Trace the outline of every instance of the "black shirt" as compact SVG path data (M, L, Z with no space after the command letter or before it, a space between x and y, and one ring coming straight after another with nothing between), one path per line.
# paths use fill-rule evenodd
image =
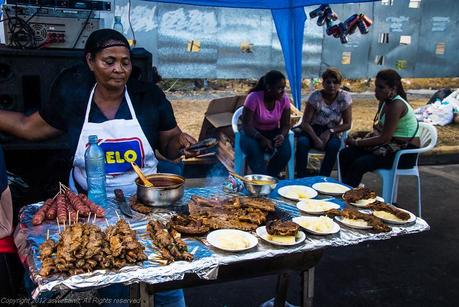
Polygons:
M93 75L85 65L79 65L66 70L58 76L51 89L49 102L41 106L39 113L46 122L55 128L68 133L70 149L73 154L76 150L80 133L83 125L87 103L92 89L95 83ZM141 81L133 79L129 79L127 86L127 90L132 102L135 113L142 129L153 149L157 149L159 140L159 132L174 129L177 125L170 102L166 98L164 92L154 83ZM108 120L93 101L89 117L90 122L100 123ZM126 100L124 98L116 114L115 119L132 119Z
M4 155L2 148L0 146L0 194L3 193L8 186L8 180L5 162Z

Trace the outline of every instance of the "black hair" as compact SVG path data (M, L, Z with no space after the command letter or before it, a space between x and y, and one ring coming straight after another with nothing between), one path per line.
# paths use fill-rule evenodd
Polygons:
M401 80L401 76L395 70L391 69L386 69L378 72L377 76L376 74L376 79L380 79L390 87L396 89L396 93L402 97L403 99L407 100L407 96L402 84Z
M91 33L86 42L84 50L85 59L87 54L91 54L91 58L95 58L96 54L102 50L109 47L120 46L126 47L130 52L130 47L128 41L124 35L117 31L112 29L101 29L95 31Z
M338 69L333 67L329 67L323 72L321 76L323 81L329 78L335 78L338 82L340 84L342 83L343 77L341 73Z
M281 80L286 80L285 76L282 72L275 70L271 70L259 79L257 83L254 87L249 90L249 93L257 91L263 91L267 89L267 87L272 87L278 82Z

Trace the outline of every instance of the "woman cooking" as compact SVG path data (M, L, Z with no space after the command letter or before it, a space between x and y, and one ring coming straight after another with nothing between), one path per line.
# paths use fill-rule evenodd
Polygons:
M419 125L414 114L413 109L406 100L406 94L403 87L400 75L394 70L388 69L378 72L375 82L375 96L379 102L379 107L374 120L373 131L362 138L357 135L349 137L345 143L349 146L342 150L339 155L342 178L343 182L353 187L357 187L361 181L363 176L367 172L382 168L391 168L394 160L396 151L403 148L418 148L420 145L418 134ZM416 162L417 154L408 154L402 156L399 162L398 168L411 168Z
M0 111L0 129L21 138L32 140L48 139L67 131L71 150L74 154L73 165L73 176L78 186L86 190L86 181L84 163L84 153L89 135L96 134L100 140L99 144L106 153L107 193L118 187L122 187L127 194L134 192L136 175L132 170L130 163L132 161L141 166L144 173L149 174L156 172L158 163L154 150L158 150L164 157L173 160L179 156L180 149L196 142L191 136L182 132L177 125L171 106L164 94L155 84L129 79L132 69L129 45L124 36L116 31L109 29L94 31L88 39L85 48L85 59L88 67L71 69L57 79L52 87L49 100L39 111L28 116L16 112Z
M181 150L197 142L194 138L182 132L176 123L172 108L162 91L153 83L129 79L132 71L130 48L127 39L120 33L110 29L101 29L93 32L88 38L84 51L87 67L71 69L56 80L51 91L49 102L36 112L29 116L16 112L0 111L0 130L28 140L40 140L54 137L67 132L71 149L74 153L73 164L73 176L77 186L85 190L87 188L84 155L89 135L98 135L100 145L106 154L106 178L107 194L116 188L122 188L128 195L135 191L134 181L137 176L132 170L130 162L136 162L146 174L156 173L158 161L155 155L156 149L165 157L172 160L177 158ZM184 306L183 292L179 291L155 294L156 304L163 305ZM124 296L128 293L126 288L115 293ZM113 297L113 292L108 295Z

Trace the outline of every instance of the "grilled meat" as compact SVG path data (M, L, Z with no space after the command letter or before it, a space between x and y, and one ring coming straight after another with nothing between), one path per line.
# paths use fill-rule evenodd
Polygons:
M275 203L270 200L265 198L257 197L240 197L239 199L243 207L247 207L254 208L269 212L274 212L275 210Z
M193 255L188 252L186 243L181 240L179 233L167 225L165 225L158 221L154 220L150 220L147 226L147 231L151 238L153 243L159 251L161 253L161 257L169 263L178 260L193 261Z
M144 248L136 238L136 234L124 220L119 220L116 225L108 227L104 233L97 225L77 223L71 226L66 227L60 235L59 243L55 244L50 240L45 241L40 247L40 257L42 260L42 267L39 272L40 275L47 276L53 272L68 274L73 275L93 271L100 268L104 269L120 268L125 265L143 261L147 259L144 252ZM52 257L54 249L56 250L55 257Z
M190 216L196 220L199 220L204 225L212 229L217 229L228 228L244 230L253 230L266 221L267 213L275 211L275 206L271 201L253 197L235 197L223 199L205 198L194 195L188 205Z
M376 211L384 211L390 213L394 215L398 218L402 220L408 220L410 217L409 213L405 212L394 206L377 201L376 202L369 205L368 208L369 208Z
M352 203L365 199L373 199L377 196L375 192L367 188L363 187L361 188L355 188L348 191L343 194L343 199L348 203Z
M171 218L171 224L170 222L171 227L180 233L184 234L195 235L201 235L207 233L210 229L208 226L204 225L201 220L194 218L190 216L180 215L176 215Z
M56 243L51 239L47 239L46 241L41 244L39 248L40 252L40 256L43 260L44 259L51 256L55 251L56 247Z
M356 210L352 209L346 209L342 210L334 209L329 210L325 213L330 217L339 216L346 218L353 219L360 219L366 221L368 225L372 226L374 231L379 232L387 232L391 231L391 228L383 223L382 220L370 214L366 214Z
M299 229L299 225L291 221L287 221L283 222L279 220L271 220L273 221L268 221L266 224L266 229L268 234L272 235L285 236L296 236L296 233L297 235Z

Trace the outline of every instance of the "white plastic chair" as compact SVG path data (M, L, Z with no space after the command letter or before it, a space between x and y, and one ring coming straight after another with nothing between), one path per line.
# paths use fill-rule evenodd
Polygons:
M242 150L240 144L240 136L238 124L239 118L242 114L243 106L239 107L234 113L232 117L232 128L235 135L235 141L234 168L235 172L243 176L245 172L246 158L246 154ZM287 166L288 178L293 180L294 176L294 134L290 129L288 136L290 144L291 150L291 156L288 162ZM265 161L269 161L271 154L265 154L264 157Z
M412 149L407 149L401 150L396 153L392 168L390 169L378 169L374 171L382 178L383 188L382 196L386 202L391 203L396 202L397 198L399 176L417 176L418 202L418 216L422 218L421 211L421 191L420 178L418 166L419 154L427 152L433 149L437 142L437 129L432 125L420 122L419 127L420 142L421 144L420 148ZM401 156L407 154L413 154L413 153L417 154L416 162L413 168L407 169L398 169L398 164Z

